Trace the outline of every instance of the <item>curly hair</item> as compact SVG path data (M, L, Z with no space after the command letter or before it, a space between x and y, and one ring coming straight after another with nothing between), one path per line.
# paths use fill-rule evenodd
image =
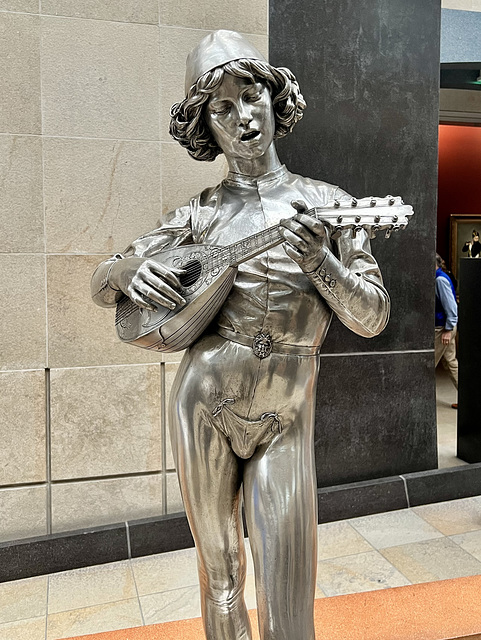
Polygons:
M260 81L266 84L271 94L276 124L274 139L278 139L288 134L302 117L306 105L295 77L288 68L274 68L266 62L250 59L240 59L216 68L203 74L189 90L187 96L182 102L174 104L171 109L170 135L182 145L194 159L201 161L212 161L222 152L204 119L204 109L212 93L221 85L225 73L241 78L245 78L254 83Z

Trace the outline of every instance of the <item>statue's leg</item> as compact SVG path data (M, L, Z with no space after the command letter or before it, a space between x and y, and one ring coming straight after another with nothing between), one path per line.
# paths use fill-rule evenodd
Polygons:
M232 451L225 436L215 429L210 418L212 412L199 399L200 393L190 393L204 379L197 374L186 372L176 398L171 408L170 426L179 479L187 515L197 550L203 621L207 640L251 640L250 624L244 599L246 564L241 516L241 506L242 464Z
M260 635L261 640L315 640L313 614L317 561L317 497L313 451L312 416L298 415L294 424L287 425L268 447L259 447L256 453L246 464L244 475L244 495L247 524L254 560ZM313 414L309 407L305 413Z

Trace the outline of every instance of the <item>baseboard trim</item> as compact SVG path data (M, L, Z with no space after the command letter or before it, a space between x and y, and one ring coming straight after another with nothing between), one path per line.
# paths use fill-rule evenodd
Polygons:
M122 560L192 547L194 544L184 512L166 515L77 531L66 532L33 538L0 543L0 582L4 582ZM318 489L319 522L324 523L390 511L427 504L481 495L481 463L458 467L424 471Z

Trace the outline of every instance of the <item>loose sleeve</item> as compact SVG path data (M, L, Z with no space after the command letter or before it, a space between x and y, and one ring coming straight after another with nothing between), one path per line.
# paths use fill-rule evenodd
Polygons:
M390 312L390 301L388 293L384 287L380 270L371 250L368 232L364 230L357 233L354 239L350 231L346 230L333 244L333 251L329 250L320 265L312 272L307 274L325 300L343 324L357 334L369 338L378 335L387 324ZM343 199L348 195L339 189L338 198Z
M122 296L122 292L114 289L110 286L108 280L111 268L115 262L124 258L134 256L147 258L169 247L174 247L184 244L188 244L193 242L192 234L191 203L167 214L161 222L158 228L141 236L131 243L122 254L116 254L111 258L101 263L92 276L91 285L91 291L94 302L100 306L105 307L115 306Z

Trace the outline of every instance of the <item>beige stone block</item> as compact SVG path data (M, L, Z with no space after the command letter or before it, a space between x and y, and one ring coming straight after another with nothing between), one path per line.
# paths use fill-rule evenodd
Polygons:
M178 207L189 203L191 198L207 188L219 184L227 175L228 167L223 154L219 155L214 162L199 162L190 157L185 149L176 143L162 143L162 210L164 214Z
M420 542L383 549L380 553L414 584L481 574L481 563L447 537L437 540Z
M45 615L37 618L31 618L0 625L0 640L45 640Z
M132 567L139 596L147 595L192 586L198 585L197 559L194 547L171 552L131 559Z
M47 138L44 142L44 185L46 216L47 252L52 253L112 253L121 252L137 237L157 227L160 214L160 148L158 142L147 142L65 139Z
M53 480L106 476L159 470L161 466L161 452L160 425L161 403L160 364L131 366L51 370L51 432L52 476Z
M133 573L129 561L124 561L89 567L54 574L49 577L48 610L49 615L56 613L133 598L137 596Z
M8 425L8 429L2 429L2 444L0 448L0 486L22 483L39 482L46 481L46 427L45 376L44 371L29 371L25 372L0 373L0 413L3 425Z
M174 513L183 512L185 509L183 503L179 484L176 472L170 472L166 474L167 490L167 513Z
M49 364L52 368L117 364L132 364L146 362L161 362L158 354L119 341L115 328L115 308L107 309L99 307L92 301L90 291L90 282L92 274L99 263L111 255L100 256L69 256L55 255L47 257L48 286Z
M226 29L253 34L267 35L268 21L268 1L246 0L242 2L231 3L227 8L224 0L207 0L203 3L189 2L184 3L166 2L160 2L160 24L213 30L218 29Z
M178 27L160 27L160 62L161 84L160 119L161 127L161 140L167 141L171 139L169 135L170 109L173 104L183 100L185 96L184 85L186 59L188 54L210 31L199 29L189 29ZM251 34L245 37L267 58L268 54L268 39L266 35ZM203 5L199 2L199 10L203 10ZM192 6L186 5L189 11ZM201 165L210 163L197 163Z
M152 594L140 597L140 601L145 624L149 625L186 619L200 617L201 613L200 600L200 591L198 586L192 586L183 588L171 590L159 593Z
M64 484L54 484L52 488L52 527L54 532L73 530L162 515L162 503L161 474L154 475L68 483Z
M40 134L41 126L40 69L40 25L38 16L16 14L10 13L0 13L0 58L3 62L0 78L0 132Z
M44 221L42 191L42 143L40 138L36 137L12 136L0 136L0 235L2 239L2 252L27 252L35 253L44 251Z
M42 70L43 132L50 135L158 140L159 96L159 82L158 27L151 25L126 24L94 20L73 20L69 18L58 18L42 17Z
M46 640L57 640L74 636L99 633L141 626L143 625L139 602L137 598L105 604L53 614L48 617L48 623Z
M0 11L12 11L16 12L39 13L39 0L0 0Z
M36 369L43 368L46 363L46 313L45 290L45 257L38 255L25 255L0 254L0 272L2 276L0 282L0 297L3 302L0 308L0 325L3 329L0 333L0 369L4 370L15 369Z
M431 525L447 536L470 532L471 531L481 530L481 496L474 497L433 504L414 507L413 511Z
M32 617L39 617L45 614L47 603L48 576L43 576L3 583L0 585L0 624L17 621Z
M0 542L8 541L43 535L47 534L46 515L46 489L43 485L38 487L24 487L5 489L0 489Z
M60 16L68 16L80 18L87 18L125 22L157 24L159 16L158 0L120 0L103 0L99 2L99 0L42 0L42 13Z

